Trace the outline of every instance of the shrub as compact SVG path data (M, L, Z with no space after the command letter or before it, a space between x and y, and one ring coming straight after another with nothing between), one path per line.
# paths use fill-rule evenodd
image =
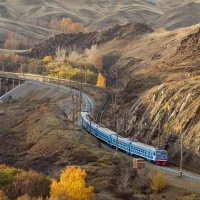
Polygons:
M153 191L157 193L161 192L162 191L166 188L167 184L167 181L162 172L159 171L152 179L152 181L151 186Z
M8 198L2 190L0 190L0 200L10 200Z
M148 171L145 169L138 169L137 172L137 178L138 186L141 192L144 193L149 193L151 189L151 183L149 178Z
M61 173L60 180L59 182L55 180L52 182L51 189L51 199L66 200L66 199L77 200L90 200L94 199L93 187L90 186L88 187L85 186L85 180L86 174L85 170L82 170L81 168L73 166L69 166L71 167L68 167Z
M167 111L169 107L169 103L167 101L163 106L163 110L166 111Z
M194 195L190 194L192 195L185 195L177 198L176 200L199 200L200 198L200 196L198 195Z
M53 60L51 56L46 56L43 58L43 62L49 63L47 62L52 62L52 60Z
M17 200L42 200L42 198L41 197L35 198L31 198L31 197L27 195L23 195L23 196L17 198Z
M8 185L12 184L12 183L14 180L16 175L20 170L10 167L8 167L4 165L0 165L0 188L2 188Z
M31 197L41 197L39 196L45 197L49 195L50 187L50 179L44 175L43 174L32 171L29 171L27 172L24 171L16 175L16 178L13 184L14 196L17 197L28 194Z

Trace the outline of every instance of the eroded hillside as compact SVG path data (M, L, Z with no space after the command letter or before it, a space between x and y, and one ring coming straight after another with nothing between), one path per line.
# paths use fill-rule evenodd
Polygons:
M168 149L170 153L170 157L174 162L178 160L180 154L179 149L180 134L184 135L184 146L185 158L184 162L186 165L198 168L200 162L196 159L200 156L198 146L200 142L198 134L199 128L199 76L200 72L199 67L199 25L197 25L172 31L161 30L155 31L142 24L127 24L129 25L117 26L98 32L58 35L36 46L31 51L29 56L38 57L44 56L43 53L47 51L50 55L54 55L56 47L60 45L70 52L72 48L79 52L83 52L87 48L94 44L98 43L98 48L103 55L103 71L107 81L107 86L117 94L117 112L113 111L115 106L111 106L103 122L115 130L115 121L113 118L113 112L120 117L122 122L124 121L125 110L130 110L127 124L122 123L121 127L126 127L126 133L129 137L149 144L158 145L158 127L159 127L161 138L160 147ZM189 157L192 162L186 162ZM175 141L170 142L171 138ZM191 149L188 152L187 148ZM178 133L176 132L179 127Z

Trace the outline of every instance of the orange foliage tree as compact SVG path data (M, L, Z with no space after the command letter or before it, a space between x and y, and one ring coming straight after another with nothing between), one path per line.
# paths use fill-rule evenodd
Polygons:
M65 32L70 32L74 33L81 32L89 32L89 28L88 27L84 27L84 24L82 23L77 22L73 22L70 18L63 18L60 23L60 29Z
M53 60L51 56L46 56L43 58L43 62L49 63L47 62L52 62Z
M22 49L26 48L30 46L30 42L28 38L26 37L24 37L20 39L19 36L16 36L18 35L12 32L8 32L7 35L7 36L4 42L3 47L5 49L12 49L10 50L17 49Z
M93 190L94 190L92 186L86 187L85 179L86 175L86 171L80 168L81 167L69 166L61 173L60 180L59 182L55 180L52 181L51 190L51 197L52 199L65 200L69 199L72 200L93 200L94 198L94 194Z
M4 42L4 49L17 49L19 45L19 43L16 38L16 34L12 33L13 32L8 32L7 37Z
M105 79L103 75L101 75L103 74L99 72L97 81L96 86L100 87L105 88Z

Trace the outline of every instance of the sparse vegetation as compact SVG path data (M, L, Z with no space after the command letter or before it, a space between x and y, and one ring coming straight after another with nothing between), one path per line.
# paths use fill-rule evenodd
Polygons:
M156 193L159 193L163 191L167 186L167 181L163 173L159 171L158 171L154 177L153 176L151 186L152 190Z
M151 185L149 175L147 170L145 169L138 169L137 171L137 175L138 187L142 193L149 193L150 188L150 186L151 188L150 183Z
M22 171L22 172L17 174L13 183L14 194L19 197L20 196L24 195L28 195L31 197L46 197L49 195L50 185L50 178L49 178L42 174L34 171L30 171L26 172L27 171Z
M0 200L10 200L8 198L2 190L0 190Z

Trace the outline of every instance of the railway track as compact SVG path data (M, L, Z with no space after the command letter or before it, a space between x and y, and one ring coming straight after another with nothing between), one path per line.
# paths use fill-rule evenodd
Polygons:
M102 124L102 119L105 112L112 100L112 94L109 90L105 89L104 90L105 94L106 92L106 96L102 105L96 115L96 121L98 124Z
M67 80L65 79L58 79L46 76L37 75L31 74L24 74L20 73L4 72L0 71L1 76L5 78L8 77L6 78L18 79L22 81L28 80L30 79L42 81L48 81L50 82L59 84L59 83L63 84L67 83L69 87L70 86L76 88L82 87L80 86L80 82ZM102 104L95 117L97 123L101 124L103 116L107 108L112 100L112 94L109 90L97 87L97 86L86 83L81 83L84 85L82 86L87 86L92 87L98 90L105 92L106 97L104 99ZM88 102L88 107L87 111L91 111L91 100L90 102L87 98ZM85 97L83 94L83 98L85 99Z

